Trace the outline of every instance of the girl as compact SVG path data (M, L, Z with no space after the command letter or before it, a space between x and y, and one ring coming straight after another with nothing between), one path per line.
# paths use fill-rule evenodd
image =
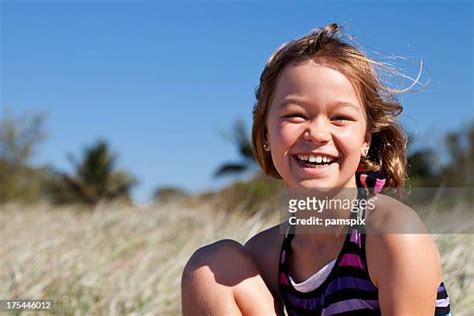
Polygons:
M356 188L359 200L363 200L370 193L376 207L368 213L361 206L357 213L347 209L337 213L339 217L365 219L367 227L377 232L387 232L396 227L398 234L365 234L360 227L341 226L335 234L309 233L298 233L302 228L287 221L259 233L243 245L231 240L223 240L204 247L195 252L184 269L182 280L182 315L283 315L283 308L291 315L450 315L449 297L443 282L439 254L434 243L428 234L401 234L400 227L409 227L409 232L426 230L414 211L396 200L381 194L374 195L383 186L400 190L404 185L406 161L406 138L394 118L403 110L391 90L382 85L375 71L375 63L354 47L341 39L339 26L331 24L282 46L271 56L261 76L257 91L252 134L253 149L256 160L267 175L284 181L290 191L305 189L328 192L340 192L344 189ZM383 180L374 178L374 173L385 176Z

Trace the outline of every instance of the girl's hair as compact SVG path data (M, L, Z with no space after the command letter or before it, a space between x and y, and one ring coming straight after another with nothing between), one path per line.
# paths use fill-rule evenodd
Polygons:
M361 159L360 168L368 172L382 173L386 180L385 186L396 190L403 187L406 179L406 148L407 140L406 136L396 121L396 117L401 113L403 109L400 103L394 96L394 91L382 83L374 67L383 65L370 59L359 50L341 39L341 28L336 24L330 24L323 28L311 31L308 35L284 44L274 52L268 60L260 78L260 83L256 91L256 101L253 111L252 146L253 153L258 163L266 175L278 179L282 179L273 164L270 152L266 152L263 147L264 138L266 133L266 119L273 97L278 79L283 70L287 65L301 63L308 60L323 61L343 74L352 82L360 97L367 116L367 132L371 133L371 144L367 157Z

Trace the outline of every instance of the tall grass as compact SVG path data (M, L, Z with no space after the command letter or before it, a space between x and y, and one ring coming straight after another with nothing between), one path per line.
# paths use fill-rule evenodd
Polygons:
M247 215L237 206L234 212L228 213L213 209L207 205L196 207L184 207L177 204L136 208L119 205L109 205L101 207L94 212L87 212L76 207L65 207L57 208L46 205L24 208L17 205L0 206L0 298L51 299L55 300L55 313L71 315L112 315L119 314L142 315L180 315L180 278L184 265L194 251L201 246L223 238L232 238L242 243L261 230L278 223L279 219L278 213L269 214L263 210L252 215ZM474 315L474 235L459 235L433 235L434 239L439 247L442 258L444 277L452 302L454 315Z

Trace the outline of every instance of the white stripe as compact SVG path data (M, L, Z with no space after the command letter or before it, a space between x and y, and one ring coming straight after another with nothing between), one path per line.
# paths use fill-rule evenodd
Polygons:
M439 307L447 307L450 303L450 301L449 297L448 297L444 299L440 299L436 300L436 306Z

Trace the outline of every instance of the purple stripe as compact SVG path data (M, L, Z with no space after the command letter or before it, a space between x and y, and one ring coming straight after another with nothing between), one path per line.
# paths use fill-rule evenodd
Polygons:
M438 293L443 292L445 291L445 287L443 286L439 286L437 290Z
M350 299L332 304L326 308L322 310L322 316L329 315L362 309L375 309L379 308L379 302L376 300L351 299Z
M282 265L285 261L286 259L286 251L284 250L282 250L282 254L281 261Z
M281 272L280 277L280 283L287 285L289 285L289 281L287 277L284 272Z
M374 287L371 282L363 279L351 277L339 277L331 282L326 289L323 294L318 297L308 298L302 298L296 297L289 293L285 293L285 295L288 300L292 305L297 306L301 308L313 310L321 308L324 303L324 298L340 290L345 289L358 289L368 291L377 291L377 288Z
M361 244L360 237L360 233L358 231L354 230L353 230L351 234L350 241L357 244L360 248Z
M299 298L292 295L288 293L284 293L284 296L285 294L287 300L291 303L291 305L306 309L307 310L316 310L321 308L322 307L322 303L320 297L318 298Z
M369 291L377 291L377 289L370 281L363 279L352 277L340 277L334 280L330 283L325 291L325 296L328 296L334 293L338 290L351 288L352 289L359 289Z
M344 254L339 264L339 266L351 266L358 267L361 269L365 270L365 267L361 260L359 256L355 254L351 254L347 253L349 254Z
M377 193L379 193L382 189L386 182L386 179L377 179L376 182L374 190Z

